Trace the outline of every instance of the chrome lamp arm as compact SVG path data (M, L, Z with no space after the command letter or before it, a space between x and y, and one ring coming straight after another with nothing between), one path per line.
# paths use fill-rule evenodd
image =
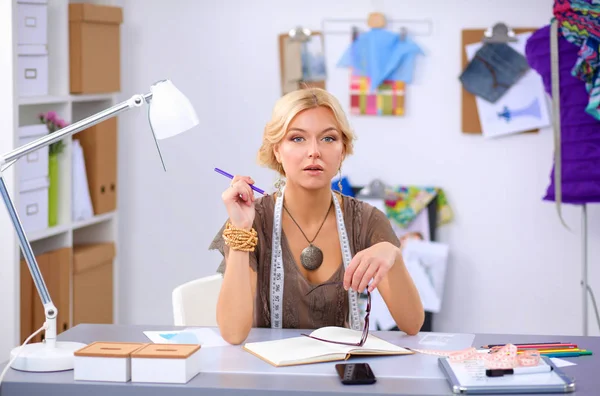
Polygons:
M135 107L139 107L146 103L150 106L149 113L150 126L155 139L168 138L198 125L198 118L188 99L168 80L162 80L153 85L150 93L135 95L125 101L22 146L0 157L0 194L8 212L19 241L20 247L44 307L46 321L44 342L17 347L12 350L9 366L18 370L43 372L73 370L73 354L75 350L82 348L85 344L70 342L57 342L57 309L54 305L41 273L30 243L27 237L14 204L9 194L3 175L3 169L25 155L77 133Z

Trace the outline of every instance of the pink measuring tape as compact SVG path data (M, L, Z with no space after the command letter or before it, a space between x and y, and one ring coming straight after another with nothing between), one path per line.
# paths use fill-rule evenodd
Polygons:
M484 353L478 352L476 348L472 347L459 351L446 351L419 349L415 349L411 348L411 350L416 352L447 357L454 362L463 362L469 360L484 360L486 368L491 369L508 369L523 366L537 366L540 361L540 353L536 350L526 350L518 354L518 347L512 344L507 344L500 348L491 349L488 353Z

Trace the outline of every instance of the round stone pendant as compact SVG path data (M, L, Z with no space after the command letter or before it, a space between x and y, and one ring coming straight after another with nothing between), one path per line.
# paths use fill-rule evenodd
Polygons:
M302 266L306 269L310 271L318 269L321 265L323 260L323 254L321 250L317 247L309 243L309 246L304 249L301 253L300 258Z

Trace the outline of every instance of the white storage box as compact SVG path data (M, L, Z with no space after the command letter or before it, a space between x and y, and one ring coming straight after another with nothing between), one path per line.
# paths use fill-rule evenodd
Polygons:
M44 177L20 182L20 187L18 205L18 213L24 229L27 233L48 228L48 195L49 181L48 177Z
M48 55L46 45L19 45L17 50L18 54L17 71L17 89L19 96L43 96L48 94Z
M19 180L23 181L43 177L47 177L49 173L48 165L49 161L49 147L46 146L28 154L17 161L16 165L18 168ZM22 146L48 134L48 130L46 124L38 124L40 125L19 126L18 133L19 138L18 143L18 147Z
M132 367L131 382L157 383L178 383L182 384L186 383L199 373L200 369L200 345L196 344L147 344L147 345L132 353L131 367Z
M131 353L146 344L140 343L104 342L95 342L83 348L74 352L74 380L89 381L120 382L128 382L131 378Z
M17 0L17 44L40 44L47 45L48 17L47 18L48 11L47 0Z

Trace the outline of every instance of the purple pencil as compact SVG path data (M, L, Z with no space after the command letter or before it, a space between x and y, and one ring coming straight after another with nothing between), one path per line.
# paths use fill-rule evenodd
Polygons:
M224 176L230 178L228 179L233 179L234 177L234 176L218 168L214 168L214 170ZM265 195L265 191L252 185L250 185L251 189L261 194Z

